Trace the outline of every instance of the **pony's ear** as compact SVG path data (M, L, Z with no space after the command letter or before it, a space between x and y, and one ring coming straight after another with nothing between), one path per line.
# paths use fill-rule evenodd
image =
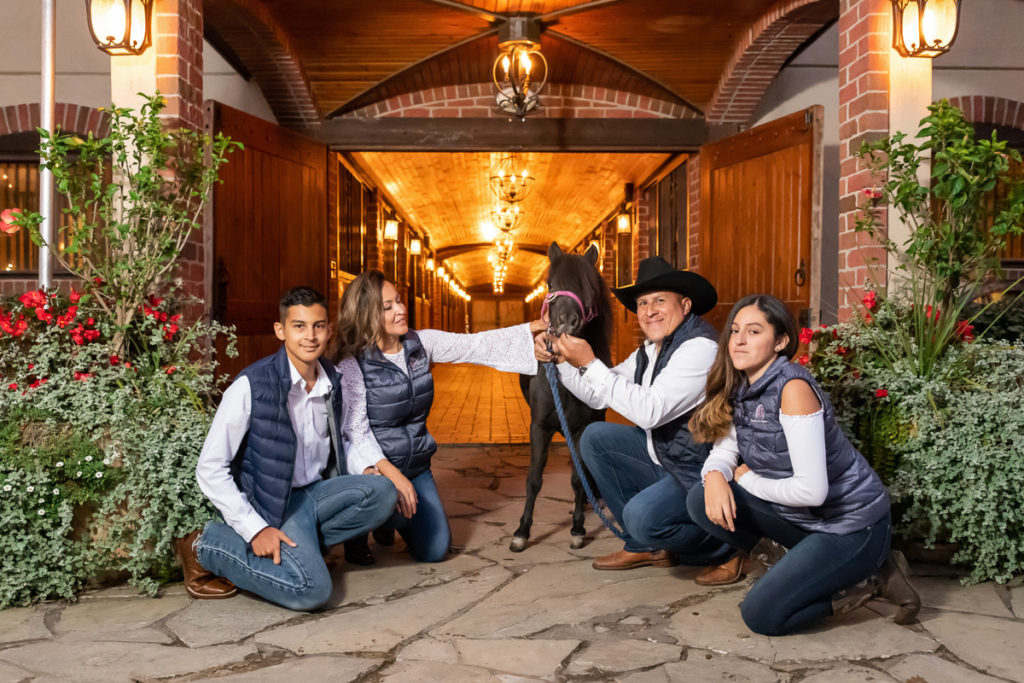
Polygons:
M584 258L593 265L596 265L599 255L599 247L595 244L591 244L583 254Z
M550 246L548 251L548 255L549 261L553 261L559 257L563 255L563 252L557 243L553 241Z

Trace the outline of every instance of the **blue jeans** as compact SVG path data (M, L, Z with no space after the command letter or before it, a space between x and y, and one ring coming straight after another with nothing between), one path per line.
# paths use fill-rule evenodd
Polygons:
M686 507L686 491L680 483L650 458L645 431L637 427L603 422L588 425L581 438L580 453L606 504L626 533L625 550L632 552L645 552L662 549L672 552L685 564L694 565L718 564L734 554L734 550L709 535L692 521Z
M732 481L731 486L736 504L735 533L716 525L706 516L703 486L693 486L688 496L687 505L692 519L711 534L744 552L750 551L762 537L771 538L789 549L788 553L753 585L741 605L741 613L745 623L754 632L770 636L790 634L799 631L832 614L832 597L837 591L851 586L868 577L882 565L890 548L891 520L889 515L864 529L844 534L808 532L782 519L769 502L759 499Z
M326 549L378 526L391 516L398 495L392 483L383 476L346 475L316 482L291 492L281 531L297 544L294 548L282 542L280 564L275 565L272 558L256 556L250 544L223 522L215 521L208 523L196 546L199 561L204 568L269 601L294 610L307 611L323 607L332 593L332 580L322 555Z
M417 504L416 513L410 518L403 517L396 509L387 525L397 530L406 543L412 555L416 560L426 562L439 562L444 559L451 545L451 533L449 524L431 471L427 470L410 480L417 494Z

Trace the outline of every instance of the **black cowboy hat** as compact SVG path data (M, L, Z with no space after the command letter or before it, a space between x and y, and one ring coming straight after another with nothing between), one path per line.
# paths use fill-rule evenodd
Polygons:
M653 256L642 260L639 265L637 279L633 284L613 289L613 293L625 307L633 313L637 311L637 297L643 293L655 291L672 291L690 299L692 305L691 312L697 315L701 315L711 310L716 305L718 298L715 288L707 279L694 272L676 270L660 256Z

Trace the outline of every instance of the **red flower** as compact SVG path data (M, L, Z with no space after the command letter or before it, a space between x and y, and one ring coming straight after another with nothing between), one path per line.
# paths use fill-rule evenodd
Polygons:
M870 311L874 310L877 306L877 297L876 292L872 291L868 291L864 296L862 300L863 305Z
M54 316L50 311L43 307L39 307L35 309L37 318L42 321L48 323L54 321Z
M12 235L16 233L20 230L20 226L15 224L16 219L21 216L22 212L18 207L0 212L0 231L8 235Z
M116 355L111 355L109 361L111 366L114 366L118 364L120 360L118 356Z
M81 293L77 292L72 287L71 293L69 299L72 304L77 304L81 298Z
M100 336L100 332L97 330L87 330L82 333L82 335L85 339L89 341L93 341Z
M869 324L873 321L873 317L870 313L866 313L864 318L865 322Z
M124 367L129 368L133 367L130 361L125 361L124 363Z
M164 338L169 341L173 338L174 334L178 331L179 327L177 324L171 324L163 326L164 334Z
M40 378L31 383L29 386L30 389L33 389L37 388L48 381L48 378Z
M176 314L170 317L170 322L175 323L179 322L181 318L181 314Z
M35 364L30 362L29 364L28 362L27 368L28 370L32 370L35 366Z
M877 389L875 393L875 397L878 398L883 398L888 396L888 391L885 389Z
M76 371L74 373L74 379L78 381L82 381L87 379L91 377L91 373Z
M153 308L157 307L162 303L164 299L151 294L148 296L148 300Z
M18 386L17 383L11 383L8 388L10 389L8 390L17 390Z
M95 324L95 320L91 317L86 320L85 324L89 326L93 326Z
M803 365L807 365L810 361L811 360L809 355L807 354L802 354L798 359L798 363L803 366Z
M176 370L176 366L171 366L167 368L166 369L166 374L169 375L173 374Z
M166 312L159 312L155 314L155 316L160 322L167 322L168 318L168 316Z
M18 299L25 307L34 308L43 307L48 303L45 294L40 290L34 290L22 294Z
M964 341L969 342L975 340L974 330L974 326L965 320L962 320L957 323L955 330L956 334Z
M868 198L873 199L878 199L882 197L883 193L878 190L869 188L862 191L864 195Z
M931 319L933 312L933 307L930 305L926 305L925 309L925 313L926 319ZM934 319L937 323L942 312L938 308L934 308Z
M839 355L844 355L848 352L848 348L844 346L841 345L836 347L836 353Z
M799 335L799 342L802 344L810 344L813 339L814 330L807 328L801 328Z
M98 287L101 286L105 283L104 282L102 278L97 276L93 278L94 285Z

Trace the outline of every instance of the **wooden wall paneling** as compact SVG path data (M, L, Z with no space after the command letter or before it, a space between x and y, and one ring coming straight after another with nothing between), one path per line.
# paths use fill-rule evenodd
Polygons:
M804 325L816 323L820 301L820 239L821 107L814 107L704 147L701 153L701 250L704 274L712 281L719 293L719 305L706 317L721 328L733 303L749 293L770 293L782 299Z
M326 191L327 147L216 102L213 107L214 129L244 143L245 149L230 159L221 183L214 189L214 216L215 312L224 323L237 327L239 358L225 359L224 368L232 374L279 347L273 332L273 324L278 318L277 302L285 289L303 284L327 293L329 264L327 256L328 224Z

